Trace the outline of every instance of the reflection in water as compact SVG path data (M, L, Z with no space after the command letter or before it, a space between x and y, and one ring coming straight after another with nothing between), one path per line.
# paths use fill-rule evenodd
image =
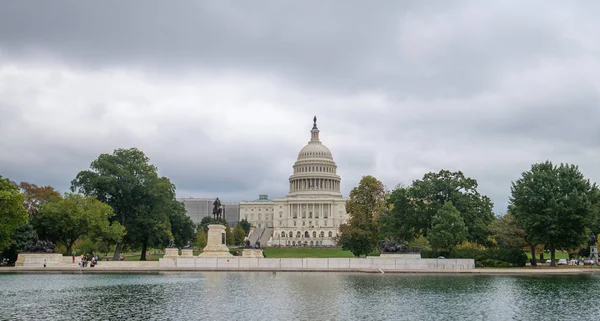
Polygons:
M596 298L600 291L600 278L596 276L565 276L557 277L389 274L270 272L199 272L195 273L167 273L154 275L108 274L0 274L0 319L78 319L82 318L105 319L164 319L255 320L259 319L278 320L338 320L357 319L380 320L476 320L595 319L600 313Z

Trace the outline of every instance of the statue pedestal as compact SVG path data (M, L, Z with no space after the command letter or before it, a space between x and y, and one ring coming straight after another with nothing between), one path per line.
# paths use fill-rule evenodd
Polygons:
M264 258L263 251L260 249L243 249L242 253L242 257L243 257Z
M209 228L207 242L207 246L203 249L203 253L198 256L202 257L230 257L234 256L229 252L229 249L226 245L226 239L225 226L216 224L212 224L207 227Z
M166 248L164 257L175 257L179 256L179 252L178 248Z
M184 257L193 257L193 249L182 249L181 252L181 256Z
M590 259L595 259L597 261L599 257L598 251L598 247L596 246L590 246Z

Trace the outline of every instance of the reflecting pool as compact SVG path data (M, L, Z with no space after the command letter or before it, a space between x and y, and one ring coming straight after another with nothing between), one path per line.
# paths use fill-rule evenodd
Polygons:
M209 272L177 273L169 272L158 274L0 274L0 320L144 319L195 320L348 320L352 319L375 320L593 320L600 318L600 276L493 276L469 275L377 274L297 272Z

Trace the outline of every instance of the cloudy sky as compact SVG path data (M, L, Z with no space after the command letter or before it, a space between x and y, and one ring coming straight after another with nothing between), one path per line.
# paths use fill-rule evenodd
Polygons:
M253 200L260 192L278 198L287 194L289 176L298 151L309 141L313 115L317 115L323 143L332 150L341 176L344 196L365 174L375 175L390 188L422 177L424 173L441 169L460 170L479 181L480 191L493 199L497 214L505 211L511 183L533 163L547 160L574 163L592 180L600 182L600 57L600 22L596 19L600 6L596 1L230 1L19 1L0 2L0 175L16 180L51 186L67 192L71 180L100 154L119 148L139 147L176 185L179 197L218 197L226 201Z

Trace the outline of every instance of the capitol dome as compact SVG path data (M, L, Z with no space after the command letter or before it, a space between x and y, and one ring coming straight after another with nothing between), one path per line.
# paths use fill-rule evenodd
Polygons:
M305 196L309 194L317 196L323 196L328 195L341 197L340 190L340 177L336 174L337 168L330 150L319 140L319 130L316 123L316 115L313 120L313 126L311 130L311 140L299 151L297 160L293 166L294 172L290 179L290 192L289 196L301 195Z

